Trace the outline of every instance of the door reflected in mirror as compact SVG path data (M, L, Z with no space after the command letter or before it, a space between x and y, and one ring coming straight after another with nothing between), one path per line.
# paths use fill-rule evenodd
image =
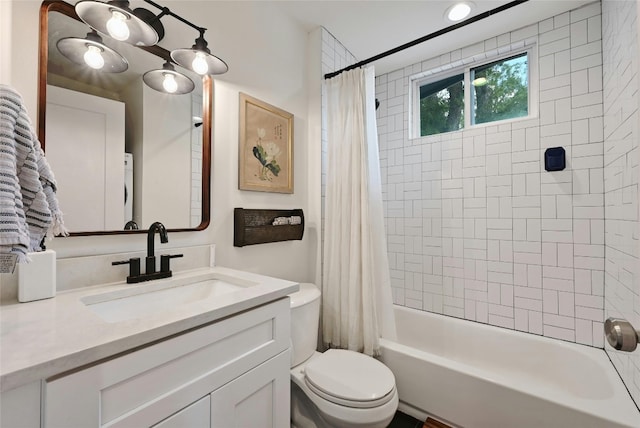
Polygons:
M170 94L154 90L143 82L142 75L150 70L161 69L169 53L160 47L140 48L105 37L102 43L126 59L128 66L125 72L108 72L77 63L61 53L57 42L68 37L84 38L91 29L75 17L74 7L64 2L43 3L41 13L41 46L39 124L39 134L47 158L56 176L60 204L65 216L65 223L73 235L130 233L138 227L142 233L153 221L160 221L173 231L205 229L209 222L210 140L212 86L210 77L203 78L180 67L175 68L195 83L195 90L185 94Z

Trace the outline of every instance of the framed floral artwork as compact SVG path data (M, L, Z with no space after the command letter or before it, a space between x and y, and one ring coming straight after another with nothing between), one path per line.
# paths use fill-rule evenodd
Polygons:
M293 115L281 109L240 92L239 167L239 189L246 190L283 193L293 193Z

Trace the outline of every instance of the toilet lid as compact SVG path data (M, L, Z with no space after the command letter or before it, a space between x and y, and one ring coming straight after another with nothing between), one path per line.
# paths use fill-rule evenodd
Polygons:
M326 399L335 403L355 407L372 407L381 405L392 399L395 388L395 378L390 369L380 362L373 358L353 351L331 349L309 362L305 369L305 381L312 390Z

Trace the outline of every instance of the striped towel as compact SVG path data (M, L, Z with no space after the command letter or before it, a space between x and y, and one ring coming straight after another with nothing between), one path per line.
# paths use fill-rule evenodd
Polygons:
M67 235L55 193L56 189L55 179L36 136L19 93L9 86L0 84L0 254L16 254L19 262L28 261L27 252L40 251L42 241L46 235Z

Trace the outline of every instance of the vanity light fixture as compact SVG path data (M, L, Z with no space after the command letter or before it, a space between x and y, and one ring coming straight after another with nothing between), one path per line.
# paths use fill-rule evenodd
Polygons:
M468 17L471 12L472 8L472 3L468 2L459 2L448 8L445 14L445 16L449 21L456 22L460 21Z
M207 48L208 43L204 38L204 32L207 30L203 28L198 28L200 35L195 41L194 45L190 48L176 49L171 52L171 58L180 65L195 72L200 75L213 75L226 73L229 70L227 64L219 58L211 54L211 51Z
M168 8L162 6L151 0L143 1L161 10L157 16L147 9L137 8L132 11L129 7L129 1L121 0L113 0L106 2L94 0L81 0L75 6L75 10L80 19L98 32L120 41L139 46L152 46L164 37L164 27L159 20L166 15L170 15L185 24L197 30L200 34L191 48L178 49L171 52L171 57L174 62L201 75L213 75L227 73L228 65L221 59L211 54L204 36L205 28L197 26L189 21L174 13Z
M158 17L146 9L138 8L132 11L129 7L129 1L115 0L106 3L92 0L82 0L75 5L75 10L82 21L100 33L130 44L138 46L151 46L157 43L164 35L164 29Z
M86 65L94 69L107 72L118 73L128 70L128 63L126 59L117 52L103 43L102 38L93 30L87 34L85 38L68 37L59 40L56 45L59 51L67 58L73 62L80 65Z
M163 68L146 72L143 76L143 80L148 86L157 91L172 94L183 94L190 93L195 87L194 82L186 76L180 73L175 71L175 67L168 61L163 66Z

